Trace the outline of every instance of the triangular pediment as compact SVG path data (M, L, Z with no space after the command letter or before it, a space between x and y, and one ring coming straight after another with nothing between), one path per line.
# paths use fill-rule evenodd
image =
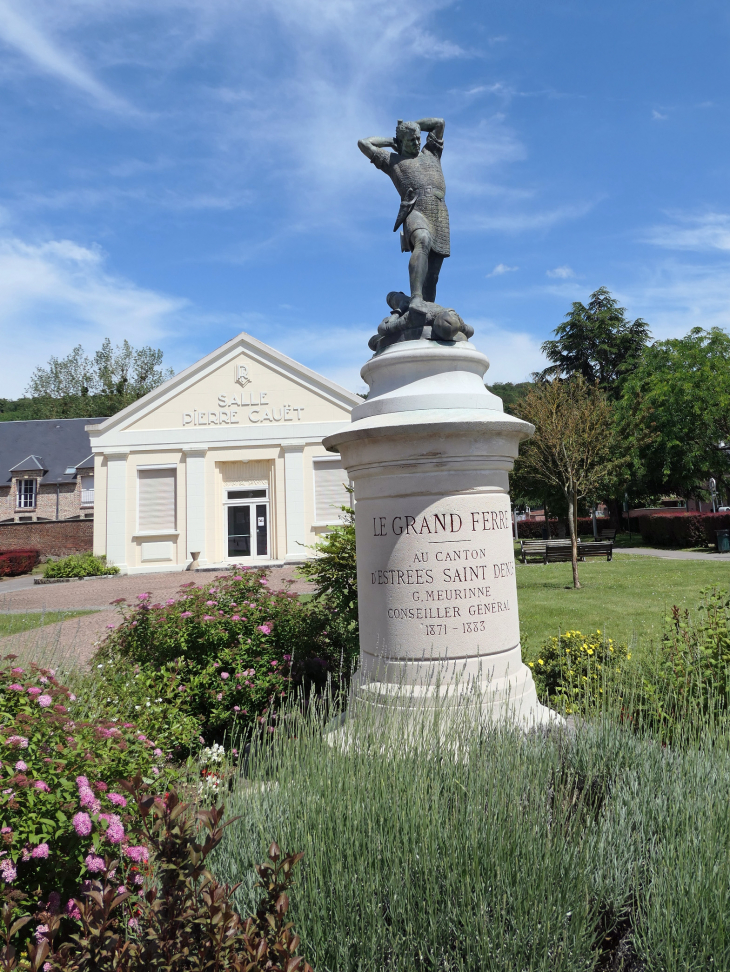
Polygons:
M347 421L352 408L361 402L361 398L243 332L230 341L93 429L99 436L110 430L121 431L191 428L201 425L282 425L286 423Z

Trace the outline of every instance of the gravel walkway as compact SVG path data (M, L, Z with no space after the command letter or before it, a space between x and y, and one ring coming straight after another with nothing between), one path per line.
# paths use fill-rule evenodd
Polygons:
M714 552L704 552L640 547L634 548L618 548L614 547L614 557L621 554L625 554L656 557L660 559L677 560L708 560L716 562L730 562L730 554L721 554Z
M47 665L57 667L73 658L76 662L87 663L105 634L109 624L113 624L118 616L117 607L109 602L121 597L133 600L140 593L149 592L156 601L176 595L182 585L194 580L199 585L211 582L221 574L203 571L192 573L177 572L113 577L65 584L39 585L5 592L0 584L0 612L16 613L92 609L97 613L55 623L0 639L2 654L13 653L26 657L37 657L42 654ZM284 587L287 581L294 581L289 589L297 593L305 593L313 590L313 585L297 576L296 565L270 569L269 577L272 590Z

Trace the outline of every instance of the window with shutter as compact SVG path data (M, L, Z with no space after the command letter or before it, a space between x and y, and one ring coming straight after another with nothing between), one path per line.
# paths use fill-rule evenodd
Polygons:
M345 487L348 482L348 474L343 468L339 460L326 460L320 461L314 460L314 469L315 522L319 524L334 524L339 522L342 506L351 504L350 495Z
M94 504L94 479L93 475L83 475L80 477L81 481L81 504L85 506Z
M140 533L175 531L176 527L175 495L176 473L175 469L158 469L154 470L138 470L138 529Z

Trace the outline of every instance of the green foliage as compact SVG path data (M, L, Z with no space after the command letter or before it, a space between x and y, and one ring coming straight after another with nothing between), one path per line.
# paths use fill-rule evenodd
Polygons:
M546 641L533 659L527 662L534 676L538 695L547 703L561 711L572 712L577 708L584 709L589 699L594 705L604 690L606 679L620 676L625 663L631 660L631 654L625 644L619 644L603 637L600 630L584 635L578 630L570 630Z
M670 492L684 497L692 493L711 476L716 477L722 494L730 490L730 457L718 447L730 440L730 335L717 327L709 331L694 327L686 337L657 342L648 348L627 380L619 408L624 419L640 423L654 435L639 451L635 491L649 495ZM638 413L636 405L640 400L644 408Z
M332 621L340 628L343 638L347 642L349 657L356 657L359 644L357 587L355 514L352 508L343 506L342 524L334 526L313 548L318 556L300 565L299 572L316 585L315 598L327 603L336 616Z
M581 376L589 385L598 384L602 389L612 391L616 394L623 378L633 370L641 359L649 338L648 325L641 319L629 322L623 309L604 286L591 295L588 306L575 301L565 321L555 329L556 338L542 343L541 350L552 364L536 377L543 381L553 378Z
M119 567L107 564L105 558L96 557L88 553L69 556L56 561L48 561L44 569L44 577L48 578L85 577L119 574Z
M85 876L87 855L115 843L124 847L130 819L122 800L114 804L113 787L117 779L142 772L149 781L158 780L162 788L175 772L156 740L141 732L137 724L117 718L87 718L84 705L68 687L60 683L51 670L33 665L27 670L13 664L16 656L7 656L0 672L0 791L0 823L5 854L0 871L7 883L32 896L39 887L66 897L75 893L80 879ZM122 831L111 826L114 819L103 814L115 814ZM87 816L80 826L78 814Z
M123 619L102 645L98 658L112 662L112 672L121 664L138 663L140 671L153 676L154 671L179 659L177 673L180 682L177 708L183 715L195 717L206 742L218 740L235 728L248 732L254 727L271 728L282 700L294 686L304 686L307 692L321 692L329 680L335 690L346 685L354 662L351 644L344 639L343 626L326 605L317 601L303 603L290 591L272 591L265 571L244 569L241 573L219 578L199 588L192 581L178 598L169 598L165 604L151 604L149 594L140 594L136 605L122 607Z

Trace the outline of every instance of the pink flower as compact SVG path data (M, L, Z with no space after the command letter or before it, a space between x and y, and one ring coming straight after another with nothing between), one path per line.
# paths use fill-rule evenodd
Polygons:
M258 626L257 629L267 636L271 631L271 627L268 623Z
M262 585L267 585L268 583L267 579L263 578L259 580Z
M137 735L137 739L141 742L146 742L147 738L144 734L140 733Z
M112 843L121 843L125 836L124 828L120 820L117 818L111 820L108 825L106 833L107 839Z
M10 736L7 741L7 744L11 746L17 746L22 749L28 748L28 739L24 737L17 735Z
M284 654L283 657L284 660L288 662L289 661L290 661L292 656L289 654Z
M11 669L12 674L24 674L24 670L20 667L16 667Z
M71 693L69 695L69 700L72 701L76 701L76 697L75 694Z
M237 603L235 602L231 602L230 605L230 607L234 608L237 607Z
M40 678L39 676L39 682L42 684L47 684L49 683L49 679L45 676L41 676Z
M37 697L37 701L40 706L45 708L53 704L53 698L49 695L44 694Z
M16 683L15 683L8 685L8 689L14 691L18 691L22 692L23 690L23 686Z
M168 605L172 605L176 603L174 598L170 598L164 602Z
M229 673L225 672L221 672L220 675L221 679L226 680L229 678Z
M17 870L10 859L3 859L0 863L0 875L5 883L12 883L17 878Z
M159 748L155 748L153 752L153 754L157 759L161 759L164 758L164 754L162 750Z
M241 619L239 615L233 615L231 619L231 620L236 621L240 621Z
M203 621L206 621L215 620L215 616L205 615L203 617Z
M15 765L15 770L21 772L25 772L28 768L26 763L22 760L18 760Z
M87 787L81 787L79 793L81 807L87 808L94 814L99 813L100 807L100 802L91 789Z
M34 696L40 695L43 689L36 687L29 687L27 690L27 694Z
M233 712L238 712L240 711L240 707L238 706L234 706Z
M90 873L99 873L105 871L105 862L103 858L90 852L85 859L85 864Z
M220 663L216 661L216 662L213 663L214 667L215 668L220 667Z
M151 593L144 593L137 595L137 599L143 602L149 599L151 595L149 594Z
M40 780L36 780L33 786L34 789L39 790L45 792L51 792L50 787L44 781Z
M243 578L241 575L237 575L233 577L233 579L239 581L243 580Z
M40 858L45 859L49 857L49 847L47 843L43 842L34 848L31 853L31 857L38 859Z
M146 847L142 846L129 846L125 848L125 853L130 859L136 863L146 862L148 859L148 851Z
M137 626L138 622L136 621L132 621L131 626Z
M85 775L81 775L76 778L75 782L79 788L83 787L90 788L90 783L88 779Z
M106 628L110 630L114 630L115 629L115 625L113 624L110 624L106 625Z
M279 663L275 660L272 660L270 664L271 664L272 667L276 667L278 664Z
M217 701L221 701L223 697L222 693L218 693L216 697Z
M13 832L12 828L8 826L5 826L0 829L0 834L4 834L11 833Z
M211 600L206 601L206 603L207 606L215 606L217 605L217 601Z
M88 814L84 812L79 812L74 815L72 822L76 833L80 836L87 836L91 833L92 827L92 823Z
M108 799L112 804L126 808L127 802L126 798L119 794L115 792L110 792L108 795Z
M108 790L108 785L103 781L97 780L94 784L94 789L104 792ZM118 730L114 730L114 734L118 734Z
M123 885L119 885L117 889L117 894L121 894L126 893L128 889Z
M65 907L65 910L68 916L76 920L80 920L81 916L75 901L70 898Z
M38 943L42 942L49 929L46 924L39 924L36 928L34 934L35 939Z
M192 617L192 612L188 611L184 611L186 612L182 612L180 616L181 618L185 618Z

